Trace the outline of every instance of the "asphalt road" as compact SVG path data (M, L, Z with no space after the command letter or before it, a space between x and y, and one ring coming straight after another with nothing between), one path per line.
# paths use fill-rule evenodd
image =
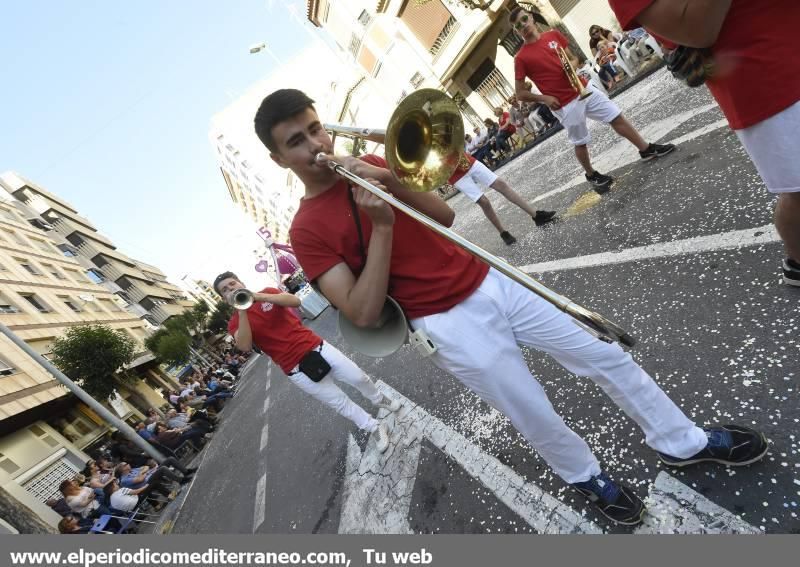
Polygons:
M681 520L687 531L716 530L725 509L739 522L769 533L799 533L800 467L797 435L800 416L797 379L800 290L780 284L782 248L770 224L774 203L706 89L684 89L661 70L615 99L647 140L680 144L670 156L640 164L636 150L604 125L592 125L594 167L617 178L613 190L599 198L585 182L563 131L497 172L538 208L557 210L561 219L540 229L500 195L490 191L488 197L519 243L507 248L478 208L459 195L448 201L457 213L454 229L563 294L617 322L639 339L632 354L699 425L733 422L761 427L773 445L763 463L735 470L711 465L668 473L714 511L693 523ZM572 530L631 531L609 525L556 477L504 418L454 380L405 347L385 360L351 356L369 374L405 398L388 456L376 457L373 444L343 419L297 389L263 358L251 365L239 394L224 409L224 421L204 453L200 469L174 520L173 533L335 533L341 531L409 531L419 533L519 533ZM635 426L590 380L577 378L537 352L525 351L526 359L568 424L587 440L607 470L632 484L643 498L649 494L663 469ZM331 309L310 326L346 353L352 350L340 341ZM674 510L653 515L676 516L692 508L684 494ZM386 466L389 488L366 469ZM348 390L366 409L370 404Z

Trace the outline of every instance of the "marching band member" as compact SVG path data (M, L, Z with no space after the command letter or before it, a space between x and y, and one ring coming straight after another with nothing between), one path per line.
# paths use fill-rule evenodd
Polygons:
M540 226L553 220L556 215L555 211L535 210L516 192L503 180L481 162L465 151L459 162L458 166L448 182L480 207L485 215L498 231L505 244L510 245L516 243L516 238L505 229L490 202L483 192L482 185L494 189L509 201L530 215L536 226Z
M366 327L376 323L389 292L404 310L414 328L425 332L438 348L431 360L505 415L560 477L590 499L609 519L626 525L640 522L645 506L633 490L607 476L585 441L572 431L555 411L541 385L531 374L518 345L524 345L548 354L573 373L591 378L642 428L648 445L659 452L663 461L676 466L711 461L734 465L751 463L763 457L769 447L762 434L744 427L723 426L702 430L689 419L634 360L616 344L605 343L576 325L567 314L497 271L361 187L352 187L316 158L319 152L332 153L332 144L308 96L296 89L281 89L265 97L255 117L255 131L277 165L291 170L305 184L305 192L290 230L291 242L304 272L351 322ZM411 192L392 176L382 158L368 155L361 158L341 157L336 160L357 176L386 187L396 197L444 226L451 226L455 214L436 194Z
M783 264L783 282L789 285L800 286L800 145L800 61L796 54L796 37L800 22L800 3L794 0L767 0L755 3L738 0L610 0L611 5L624 29L643 26L664 39L672 41L680 46L667 56L668 66L675 76L693 86L705 83L752 160L769 191L779 196L774 219L776 228L784 242L787 256ZM714 63L713 75L705 77L708 64L706 52Z
M614 179L595 170L591 163L588 147L591 138L585 118L609 124L616 132L636 146L643 161L666 155L675 149L675 145L648 143L622 114L618 106L603 93L589 86L592 95L581 101L567 76L556 49L562 47L574 69L579 62L570 50L567 38L556 29L541 33L530 12L518 7L511 11L509 18L514 29L524 42L514 59L515 69L515 89L518 100L528 102L539 102L548 106L564 127L570 142L574 145L576 157L585 171L586 180L595 186L595 192L606 193ZM542 94L534 94L524 87L526 78L530 78Z
M389 445L389 430L386 424L378 421L350 399L336 384L334 380L346 383L354 387L377 407L396 412L400 407L400 402L383 395L372 381L359 367L333 346L302 325L300 321L289 309L300 307L300 300L294 295L269 287L254 295L254 303L248 309L239 309L232 299L233 293L245 287L234 273L227 271L216 277L213 286L215 291L238 309L229 320L228 331L235 338L237 349L244 351L251 350L253 344L257 345L287 376L298 387L353 422L358 428L374 435L378 451L385 452Z

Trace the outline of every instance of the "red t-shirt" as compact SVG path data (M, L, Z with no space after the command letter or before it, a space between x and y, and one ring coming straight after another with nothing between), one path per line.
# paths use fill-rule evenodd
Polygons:
M420 317L446 311L463 301L479 287L488 272L489 266L407 215L395 209L388 292L401 306L409 318ZM343 179L313 199L302 199L290 229L290 238L295 254L308 278L314 280L342 261L358 276L366 260L362 256L356 224L352 216L348 185ZM368 249L371 232L371 221L363 211L359 211L364 241L365 253ZM385 160L372 154L361 157L369 164L387 168Z
M800 27L800 0L733 0L717 40L711 48L716 66L715 76L706 83L733 129L743 129L758 123L789 107L800 99L800 57L798 53L798 31ZM638 27L637 16L654 0L608 0L624 30Z
M571 84L565 72L560 59L556 51L556 47L568 48L568 39L556 29L541 34L538 40L532 43L524 43L514 58L515 74L515 80L522 81L529 77L542 94L556 97L563 107L576 98L578 94Z
M465 175L477 160L472 155L465 152L460 159L457 167L454 172L448 180L449 184L453 185Z
M256 302L247 311L254 343L263 351L287 374L296 366L307 353L321 344L322 339L302 324L289 308L279 306L265 302ZM235 334L239 327L239 314L237 310L229 321L228 328L231 335ZM261 293L277 294L282 292L276 288L266 287Z
M509 112L503 112L500 118L499 123L499 129L508 131L512 136L516 132L516 128L510 121L510 116Z

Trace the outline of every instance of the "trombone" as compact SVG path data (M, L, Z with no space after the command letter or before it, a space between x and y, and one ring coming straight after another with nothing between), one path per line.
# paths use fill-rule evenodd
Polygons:
M562 47L558 46L556 50L565 73L572 87L579 94L579 100L583 100L591 96L592 91L586 88L581 81L580 78L570 62L565 50Z
M447 95L434 89L420 89L405 98L392 115L386 131L364 129L328 124L323 126L330 131L347 136L360 137L385 144L387 165L397 180L412 191L431 191L446 182L452 174L464 153L463 144L464 135L463 124L458 107ZM328 160L324 154L318 154L317 159L345 179L360 186L493 267L571 316L581 326L605 342L616 341L631 348L636 340L623 329L604 317L551 290L525 273L409 206L395 197L349 171L334 160Z

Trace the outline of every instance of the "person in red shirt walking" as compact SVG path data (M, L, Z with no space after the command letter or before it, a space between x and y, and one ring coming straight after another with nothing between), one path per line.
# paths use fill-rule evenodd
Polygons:
M775 214L775 226L784 243L787 255L783 263L783 282L789 285L800 286L800 148L800 58L797 54L797 35L800 28L800 3L796 0L764 0L757 2L740 0L608 0L624 30L642 26L657 36L684 47L709 50L713 63L713 72L705 82L757 169L769 191L779 196ZM696 73L697 67L689 65L687 72Z
M529 102L541 102L548 106L564 127L570 142L574 145L576 156L584 170L587 181L594 185L597 193L605 193L613 182L613 178L597 171L592 166L588 146L591 140L586 118L609 124L618 134L631 142L639 151L641 159L645 161L668 154L675 149L675 145L648 143L622 114L618 106L603 93L589 86L592 95L583 100L578 100L578 94L568 79L557 52L558 47L563 48L573 67L577 67L579 60L571 53L567 38L557 30L540 32L532 14L518 6L510 14L509 19L516 32L525 41L514 58L515 70L515 89L518 100ZM525 78L530 78L542 94L537 95L525 88Z
M381 423L352 401L336 384L334 380L344 382L354 387L377 407L393 411L399 410L401 403L397 400L391 400L380 392L372 381L359 367L333 346L302 325L300 321L289 309L300 307L300 298L275 288L268 287L254 294L254 304L245 310L238 309L229 320L228 331L235 337L237 349L247 352L255 344L272 359L295 385L354 423L358 428L373 434L379 451L384 452L389 446L389 430L385 423ZM216 292L228 300L232 293L245 287L234 273L227 271L216 277L213 286Z
M482 185L494 189L510 202L529 214L536 225L540 226L554 220L556 211L535 210L515 191L503 180L482 163L471 155L465 152L452 176L447 181L480 207L487 218L498 231L502 239L507 246L515 243L516 239L503 225L488 198L484 195Z
M353 323L366 328L378 322L388 293L399 303L414 330L424 332L438 349L430 355L432 362L458 379L491 406L502 412L559 476L589 498L605 516L623 525L640 523L645 505L630 488L611 479L603 470L586 442L566 425L527 366L520 344L549 354L572 373L590 377L641 427L648 445L658 451L662 460L676 466L713 461L733 465L750 463L763 457L769 447L761 432L733 425L699 429L669 398L654 381L619 345L605 343L575 324L573 319L545 300L359 186L353 187L316 158L319 153L331 154L334 147L313 106L313 100L297 89L280 89L264 98L255 117L255 130L276 164L293 172L306 187L290 229L292 246L306 275L317 284L329 300ZM382 157L368 155L357 158L351 156L334 158L355 175L387 188L394 196L442 225L451 226L455 214L437 194L412 192L393 177Z

